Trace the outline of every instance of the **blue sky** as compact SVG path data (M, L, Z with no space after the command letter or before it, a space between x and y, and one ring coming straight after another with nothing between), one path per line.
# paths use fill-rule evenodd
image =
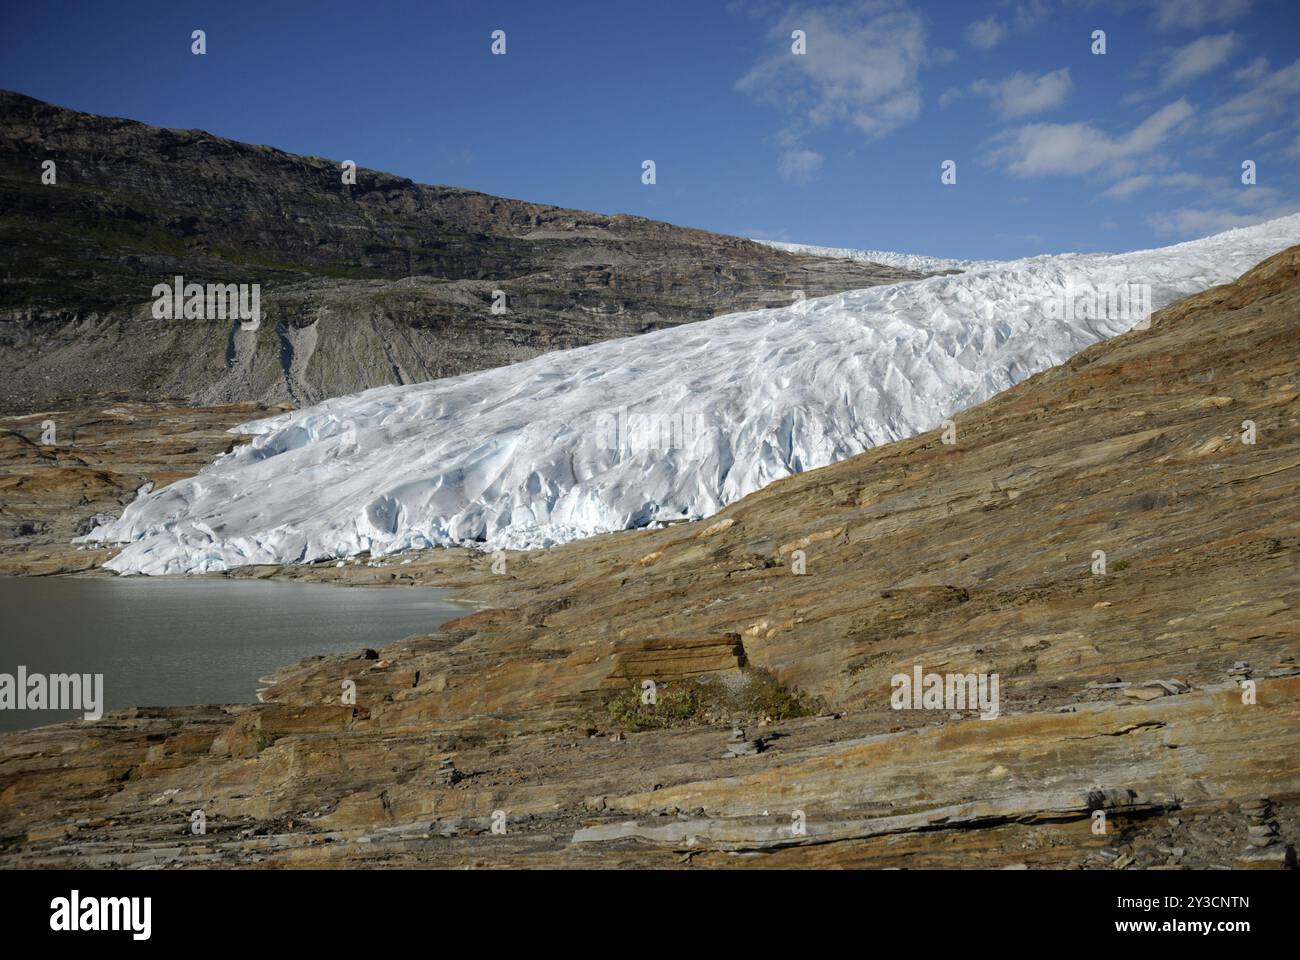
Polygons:
M824 3L579 0L546 2L200 3L7 3L0 45L0 86L72 108L213 133L505 196L611 213L632 213L723 232L819 244L978 258L1077 250L1125 250L1168 243L1300 210L1300 18L1294 0L998 0ZM206 31L207 54L191 54L193 29ZM506 55L492 56L490 34L506 31ZM944 160L956 161L957 184L939 182ZM1242 161L1255 161L1257 184L1241 184ZM656 161L657 183L640 182L645 159ZM1092 32L1106 31L1106 54L1092 54ZM795 29L806 32L806 54L790 50Z

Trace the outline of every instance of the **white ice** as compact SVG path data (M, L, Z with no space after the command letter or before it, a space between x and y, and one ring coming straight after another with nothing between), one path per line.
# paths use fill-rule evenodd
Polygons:
M897 268L929 273L953 270L962 271L1000 265L1003 261L982 261L941 258L923 255L851 248L839 248L766 240L754 240L758 243L787 252L837 259L843 259L874 263Z
M1232 279L1268 256L1300 241L1300 214L1175 246L1120 255L1069 254L976 265L959 274L849 292L781 308L746 312L544 356L511 366L421 384L378 388L235 428L256 438L190 478L141 496L114 522L85 539L127 545L107 566L122 573L158 574L225 570L245 564L303 562L473 541L489 549L546 546L584 536L676 519L703 517L787 474L821 466L925 430L1101 340L1132 328L1140 316L1062 317L1065 292L1149 284L1153 307Z

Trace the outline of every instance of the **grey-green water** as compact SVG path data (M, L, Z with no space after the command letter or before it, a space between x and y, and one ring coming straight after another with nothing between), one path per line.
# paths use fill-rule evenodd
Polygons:
M103 674L103 708L246 702L255 700L259 678L310 655L381 646L413 634L429 632L467 610L443 600L441 592L417 588L346 587L257 580L122 578L118 579L0 578L0 673L16 677L19 664L30 674ZM80 717L81 712L0 709L0 731L28 728Z

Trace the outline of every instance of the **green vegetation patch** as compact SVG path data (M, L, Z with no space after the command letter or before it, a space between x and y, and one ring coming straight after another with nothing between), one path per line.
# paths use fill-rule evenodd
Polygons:
M710 675L663 682L658 685L653 703L645 703L640 682L634 680L607 701L605 707L608 720L624 730L635 731L705 725L766 718L774 722L814 714L819 707L814 699L781 683L770 671L759 668L744 668L738 677Z

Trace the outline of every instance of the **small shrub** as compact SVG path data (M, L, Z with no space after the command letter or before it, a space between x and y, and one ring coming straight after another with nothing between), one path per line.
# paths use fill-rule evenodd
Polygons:
M735 694L737 705L741 711L757 717L768 717L774 720L784 720L809 715L816 712L817 706L808 696L781 683L772 672L765 669L757 668L746 671L747 682Z
M695 681L683 681L678 683L670 684L657 691L655 704L642 703L640 684L635 684L617 694L607 705L608 717L617 725L629 730L662 729L685 725L700 712L701 700Z
M782 684L770 671L758 668L745 668L738 678L711 676L683 679L660 684L654 705L643 703L640 681L631 681L628 687L615 694L606 704L607 717L617 726L630 731L658 729L766 718L776 721L808 715L816 711L817 705L811 698Z

